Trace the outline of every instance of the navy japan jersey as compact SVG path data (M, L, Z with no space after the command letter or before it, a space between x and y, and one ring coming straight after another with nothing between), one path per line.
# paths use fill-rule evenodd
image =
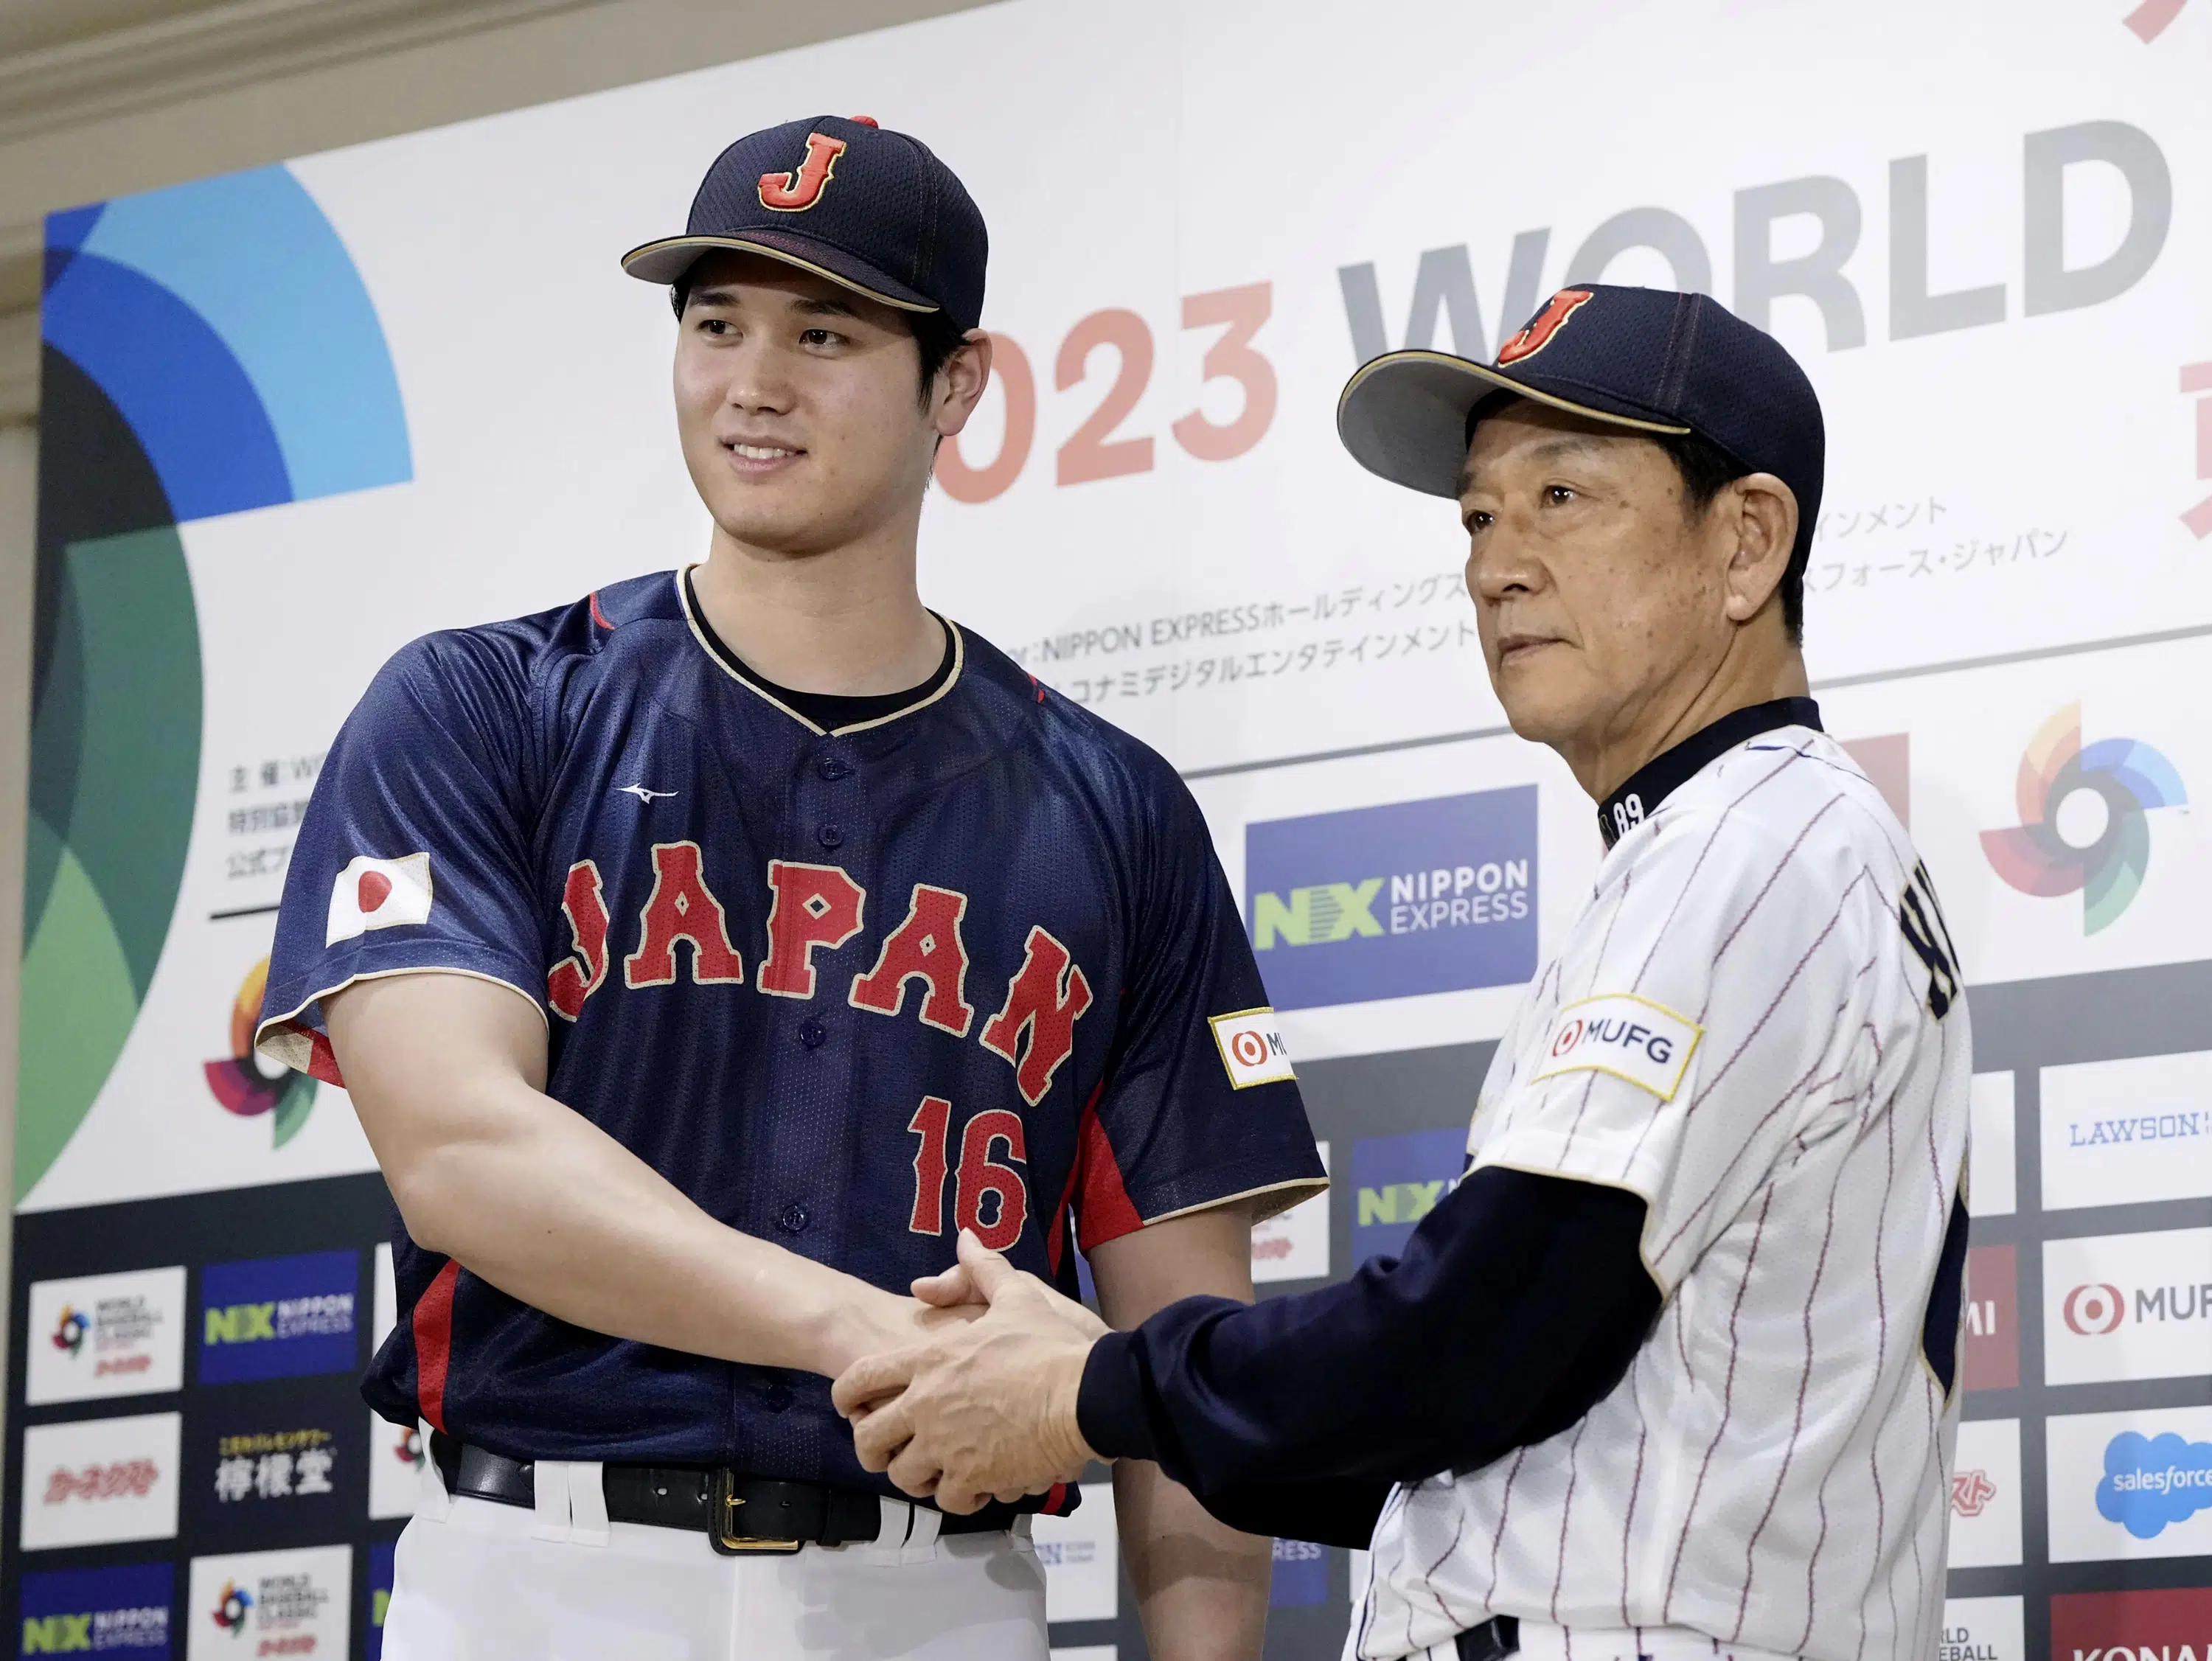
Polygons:
M627 580L562 610L417 640L384 667L341 731L316 785L289 867L258 1042L264 1055L338 1083L319 1001L357 979L428 969L464 973L514 987L548 1019L549 1094L613 1137L720 1222L895 1291L950 1265L963 1225L1020 1266L1073 1290L1073 1255L1152 1222L1247 1196L1264 1215L1326 1185L1248 942L1200 813L1179 777L1152 750L1044 688L995 649L954 627L951 675L899 713L827 733L732 670L711 648L676 574ZM394 1228L399 1323L374 1357L364 1391L377 1410L514 1458L727 1464L755 1475L894 1490L861 1470L823 1378L680 1354L585 1331L535 1311Z

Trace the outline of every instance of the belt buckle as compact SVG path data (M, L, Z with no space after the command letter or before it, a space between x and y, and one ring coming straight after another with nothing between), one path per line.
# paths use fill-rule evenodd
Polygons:
M720 1555L793 1555L801 1550L805 1543L795 1539L758 1537L740 1533L741 1509L746 1501L735 1492L737 1472L726 1466L717 1471L714 1520L709 1531L711 1543Z

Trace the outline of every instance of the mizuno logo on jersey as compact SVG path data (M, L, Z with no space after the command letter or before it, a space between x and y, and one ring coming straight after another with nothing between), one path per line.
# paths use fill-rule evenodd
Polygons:
M433 905L433 883L428 852L388 859L363 856L352 859L335 878L327 917L325 946L360 937L368 931L403 925L421 925L428 921Z
M1630 993L1596 997L1565 1006L1559 1011L1534 1079L1540 1080L1577 1070L1607 1073L1647 1090L1663 1101L1671 1100L1678 1090L1704 1029L1700 1026L1653 1002Z
M725 905L707 882L700 845L687 840L653 846L653 882L634 928L635 949L621 958L621 981L632 991L673 985L686 976L695 984L744 985L748 973ZM968 1037L979 1009L965 997L969 957L962 931L969 900L957 891L918 882L911 890L905 915L884 940L872 966L852 973L844 999L851 1008L897 1019L919 982L918 1019L957 1038ZM1060 1066L1073 1053L1075 1025L1094 1000L1087 979L1063 943L1040 924L1029 930L1021 961L996 1012L985 1021L975 1041L1014 1066L1017 1088L1031 1106L1042 1101ZM752 979L756 991L769 996L811 1000L830 959L863 931L869 895L841 866L772 859L768 864L767 949ZM597 863L585 859L570 868L562 900L573 949L548 974L548 1004L556 1015L573 1021L611 974L613 918Z

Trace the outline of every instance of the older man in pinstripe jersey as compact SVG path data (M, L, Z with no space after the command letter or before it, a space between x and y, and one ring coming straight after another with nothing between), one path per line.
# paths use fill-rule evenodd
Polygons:
M1705 296L1589 285L1560 292L1486 366L1421 351L1369 363L1345 390L1339 428L1355 458L1384 478L1458 501L1488 669L1515 730L1557 750L1597 804L1604 852L1588 901L1501 1039L1470 1125L1468 1172L1395 1260L1370 1261L1345 1284L1252 1308L1194 1298L1114 1335L967 1240L959 1271L916 1289L933 1300L988 1299L985 1318L929 1344L858 1364L838 1385L865 1462L954 1510L1040 1485L1093 1458L1156 1459L1222 1518L1258 1531L1371 1547L1346 1658L1839 1660L1933 1654L1942 1616L1948 1467L1956 1422L1971 1041L1955 958L1926 873L1880 793L1821 726L1802 663L1802 578L1821 486L1826 435L1814 389L1782 348Z

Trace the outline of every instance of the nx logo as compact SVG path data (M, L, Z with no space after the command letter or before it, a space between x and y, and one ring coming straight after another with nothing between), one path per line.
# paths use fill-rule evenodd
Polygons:
M1356 936L1381 936L1384 931L1370 908L1385 879L1376 877L1356 882L1333 882L1291 888L1286 903L1274 893L1261 892L1255 896L1254 928L1255 950L1273 949L1278 940L1292 946L1338 943Z

